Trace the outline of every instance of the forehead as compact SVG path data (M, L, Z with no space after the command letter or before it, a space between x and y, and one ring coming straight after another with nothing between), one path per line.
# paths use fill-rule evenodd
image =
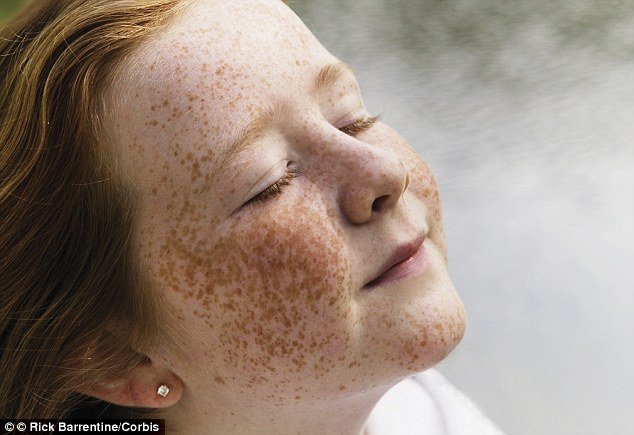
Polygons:
M257 115L258 109L272 104L274 99L299 94L307 84L307 75L315 74L323 63L332 58L300 20L288 7L278 0L234 0L230 2L201 0L196 2L166 30L143 48L142 79L134 82L142 91L139 95L183 105L204 99L208 103L205 112L211 125L230 123L240 125Z
M155 152L168 152L167 148L177 146L214 153L208 160L218 160L226 147L250 121L282 100L305 99L320 69L336 59L323 47L295 14L280 0L196 0L165 29L155 35L124 63L119 80L112 88L115 122L114 135L122 145L137 142L156 148Z

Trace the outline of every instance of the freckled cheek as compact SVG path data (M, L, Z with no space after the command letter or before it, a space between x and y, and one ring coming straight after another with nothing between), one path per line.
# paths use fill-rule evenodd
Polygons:
M259 280L259 292L280 294L289 306L303 306L315 311L321 311L325 307L337 307L341 298L346 295L346 279L350 273L347 260L343 255L343 244L336 233L323 224L324 220L322 216L307 215L289 210L285 217L281 213L260 216L257 225L250 226L235 239L240 251L246 254L242 258L245 262L245 268L253 272L252 278Z
M424 202L431 214L431 218L439 224L441 221L441 207L439 189L432 171L423 159L409 143L394 130L385 124L379 124L377 135L372 139L378 143L383 144L390 147L399 155L410 174L410 185L409 190Z
M247 297L264 329L289 342L296 341L305 352L315 356L339 354L347 338L346 331L352 323L349 263L343 254L343 244L332 227L324 225L325 217L288 211L283 213L259 216L258 225L250 226L234 238L239 250L245 267L249 272Z
M412 191L417 197L422 199L428 210L427 221L430 230L428 236L438 248L446 264L448 260L447 248L442 217L442 207L438 185L429 167L420 157L416 155L412 159L411 181Z
M431 213L435 221L441 222L441 206L439 188L435 178L431 170L421 157L414 153L409 160L411 180L411 189L416 195L424 201Z
M400 136L396 135L394 141L395 147L401 155L406 167L410 174L410 186L408 190L425 204L427 211L427 222L430 228L430 232L428 235L438 247L446 262L447 258L447 251L442 219L442 207L439 188L431 169L419 154Z

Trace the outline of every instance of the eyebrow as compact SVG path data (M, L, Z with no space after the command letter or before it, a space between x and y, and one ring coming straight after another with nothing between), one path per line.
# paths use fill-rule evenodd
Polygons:
M339 62L327 65L322 68L316 77L315 82L313 88L314 93L317 94L322 88L331 86L343 75L347 73L353 75L355 74L350 66L343 62Z
M229 147L220 161L219 168L225 168L233 164L238 160L240 156L253 147L254 144L261 139L268 128L278 119L282 119L284 115L288 114L290 109L286 106L278 103L273 105L258 115L249 122L248 126L244 128L238 137ZM354 75L352 68L344 62L336 62L338 63L329 64L321 68L314 81L312 89L313 93L318 94L322 89L333 86L345 73Z

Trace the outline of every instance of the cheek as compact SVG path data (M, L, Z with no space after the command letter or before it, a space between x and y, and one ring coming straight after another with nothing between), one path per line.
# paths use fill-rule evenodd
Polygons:
M408 163L411 176L411 190L416 196L422 199L430 211L432 220L437 223L441 223L442 219L439 188L432 172L428 165L424 162L422 158L412 150L408 159Z
M387 127L385 140L394 145L395 148L402 157L410 176L410 183L409 192L424 204L427 210L427 217L430 230L428 237L432 240L439 249L446 262L447 260L447 252L442 217L442 208L439 187L433 174L430 168L418 153L412 148L410 144L394 131Z
M252 309L254 323L259 328L244 328L241 333L250 336L267 361L287 359L285 365L298 370L307 364L322 360L340 355L348 339L346 332L352 316L349 276L349 263L344 254L343 239L325 215L314 208L316 203L310 201L311 206L300 210L280 207L275 204L264 204L256 222L236 224L228 239L243 272L229 287L244 288L245 294L241 302ZM239 313L233 319L238 322L245 317Z
M421 157L406 140L390 127L382 123L376 126L376 135L371 139L378 144L389 144L402 159L411 177L409 191L424 202L430 213L430 217L434 223L441 223L442 219L439 189L432 172L429 167Z
M282 205L293 199L289 193L268 203L263 203L238 215L230 226L216 230L223 237L213 237L213 231L205 228L204 222L185 219L170 233L162 247L158 262L161 284L183 310L182 319L198 358L205 361L200 376L213 380L223 388L245 389L264 385L268 392L278 384L281 375L296 385L302 385L305 379L315 379L325 375L341 363L351 346L352 333L355 322L351 290L350 263L346 255L343 233L336 226L317 196L301 199L311 206L295 207Z
M413 149L409 153L408 164L411 176L410 189L412 193L424 203L428 211L427 218L430 231L428 236L438 248L446 264L448 259L446 241L444 230L442 215L442 207L439 188L434 176L430 168Z

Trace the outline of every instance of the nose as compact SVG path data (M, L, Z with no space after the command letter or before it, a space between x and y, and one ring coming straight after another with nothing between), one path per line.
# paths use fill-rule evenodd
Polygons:
M338 143L341 153L337 162L332 163L337 166L340 175L339 192L338 199L340 208L347 219L354 224L363 224L393 209L409 186L410 177L405 165L393 149L371 145L345 135L342 141L347 143Z

